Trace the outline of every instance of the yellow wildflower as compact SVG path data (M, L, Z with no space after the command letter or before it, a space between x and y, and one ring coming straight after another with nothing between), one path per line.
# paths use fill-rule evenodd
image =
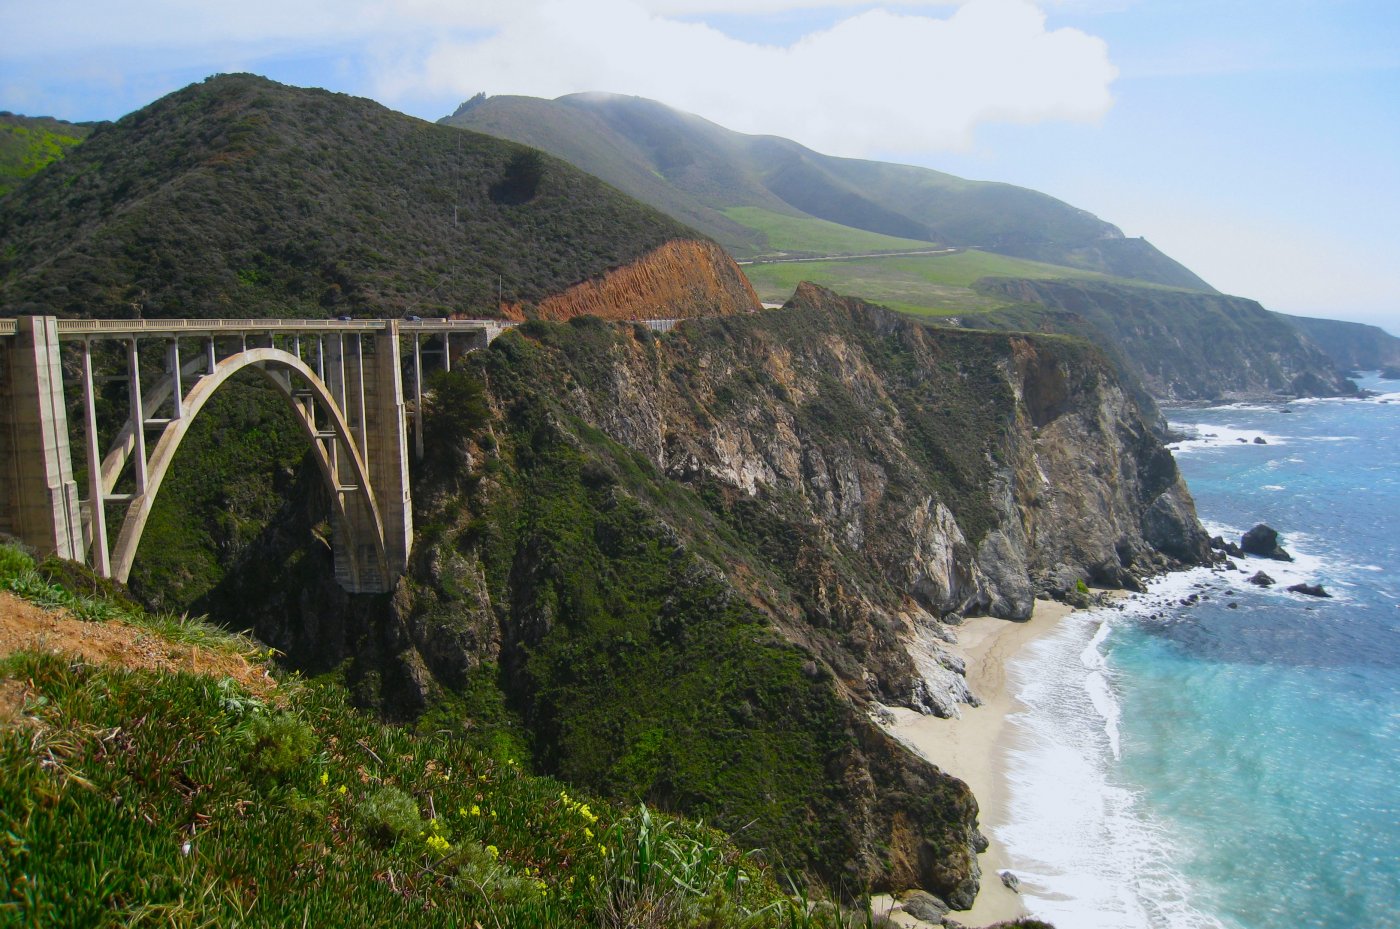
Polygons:
M329 779L328 772L322 771L319 777L319 782L323 787L327 785Z
M347 794L348 790L346 785L342 784L337 788L339 794L343 795Z
M470 816L481 816L481 811L479 805L473 804L470 811Z
M495 845L489 845L485 847L487 852L492 858L499 858L499 851Z
M437 834L433 834L426 839L426 844L430 850L440 853L450 850L451 846L449 842L443 837Z
M591 828L585 827L584 832L585 838L590 840L594 837L594 833L592 832Z

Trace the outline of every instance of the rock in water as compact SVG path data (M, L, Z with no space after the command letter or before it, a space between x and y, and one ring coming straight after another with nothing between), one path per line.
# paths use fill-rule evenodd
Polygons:
M1250 583L1260 587L1269 587L1277 583L1274 579L1261 570L1248 579Z
M999 873L1003 884L1009 889L1015 892L1019 893L1020 882L1018 877L1012 871L1006 870Z
M1288 587L1287 591L1315 597L1332 598L1321 585L1311 585L1304 583L1300 583Z
M1279 532L1265 524L1258 524L1242 536L1240 546L1241 550L1245 553L1281 561L1293 561L1292 556L1279 545Z
M1268 445L1267 441L1262 437L1256 436L1253 440L1253 444L1262 445Z

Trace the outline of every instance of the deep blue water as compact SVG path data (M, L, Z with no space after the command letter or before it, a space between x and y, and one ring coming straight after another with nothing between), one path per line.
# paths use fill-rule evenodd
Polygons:
M1369 401L1315 401L1282 405L1170 411L1169 420L1196 438L1177 445L1177 457L1207 528L1232 540L1259 521L1277 528L1297 561L1290 565L1250 557L1235 571L1196 571L1170 576L1118 611L1076 615L1012 664L1013 678L1028 709L1013 720L1020 740L1011 757L1012 795L1009 825L997 832L1029 887L1028 906L1066 928L1226 926L1235 929L1400 927L1400 382L1364 381L1383 396ZM1317 600L1281 590L1300 579L1325 585L1335 599ZM1283 582L1268 591L1245 579L1259 569ZM1203 598L1193 606L1180 603L1191 592Z

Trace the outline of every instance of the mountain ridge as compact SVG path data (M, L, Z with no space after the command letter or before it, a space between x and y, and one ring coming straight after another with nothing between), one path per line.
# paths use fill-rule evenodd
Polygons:
M478 98L439 122L499 135L549 150L630 194L696 226L743 258L757 253L766 246L762 233L723 215L725 206L755 206L793 215L805 215L872 232L957 246L977 246L1009 255L1201 290L1213 290L1203 280L1141 239L1127 239L1116 226L1045 194L1007 184L971 181L926 168L823 155L793 141L770 135L745 135L646 98L592 93L567 95L554 100L514 96Z

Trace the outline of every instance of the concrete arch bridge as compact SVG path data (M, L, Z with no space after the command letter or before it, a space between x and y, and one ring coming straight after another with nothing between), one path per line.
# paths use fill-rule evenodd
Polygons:
M124 582L130 573L147 520L179 445L206 402L232 377L249 368L267 378L285 398L308 441L332 499L332 543L337 581L350 592L387 592L405 570L413 536L409 459L410 424L417 455L422 457L422 387L425 364L450 369L454 356L486 345L510 324L492 320L74 320L32 316L0 320L0 515L0 528L41 552L88 563L98 573ZM61 345L72 342L81 362L81 432L86 464L86 498L81 500L74 477ZM101 381L124 381L129 412L114 438L99 439L96 384ZM124 371L94 375L93 346L104 341L125 345ZM143 343L149 376L152 341L164 346L160 376L143 383ZM118 513L116 539L108 539L109 514Z

